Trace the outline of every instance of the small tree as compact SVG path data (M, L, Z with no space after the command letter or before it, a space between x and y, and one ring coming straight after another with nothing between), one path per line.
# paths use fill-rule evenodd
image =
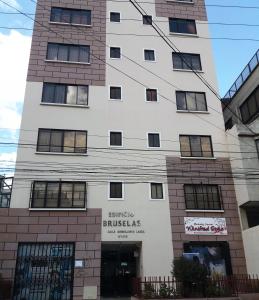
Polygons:
M208 272L205 266L200 264L199 262L190 260L183 257L173 260L173 268L172 273L176 280L181 283L181 293L184 297L193 296L198 296L197 293L200 294L200 293L204 294L205 289L208 275Z

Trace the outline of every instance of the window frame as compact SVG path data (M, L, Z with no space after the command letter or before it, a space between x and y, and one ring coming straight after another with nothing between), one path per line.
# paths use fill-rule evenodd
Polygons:
M142 21L143 25L151 26L150 25L152 26L153 22L153 16L151 15L143 15L142 17ZM146 20L148 19L151 18L151 23L148 21Z
M87 183L84 181L64 181L58 180L60 181L55 181L45 180L47 181L39 180L35 180L34 182L33 180L31 187L30 204L29 209L32 210L85 210L87 207L87 189L88 191ZM70 206L72 207L67 207L61 206L61 198L62 194L61 192L62 184L72 184L72 196L73 194L72 202L73 204L74 198L74 186L77 184L84 184L84 205L81 207L76 207ZM48 190L47 185L51 183L58 184L58 202L57 200L58 206L56 207L50 207L46 206L47 200ZM35 189L35 185L38 183L44 183L45 185L44 198L44 206L42 207L33 207Z
M59 24L69 24L78 26L82 26L91 27L92 25L92 10L88 9L80 9L68 8L52 6L50 12L50 23ZM73 17L73 13L76 13L74 12L78 12L82 13L85 12L89 13L90 11L90 22L89 24L81 23L76 23L72 22ZM65 11L69 12L69 17L70 21L69 22L65 22L61 20L62 21L54 21L52 20L53 14L53 10L54 10L57 9L61 10L65 12ZM80 15L80 19L82 20L82 15Z
M259 85L258 85L239 107L239 110L242 121L244 124L248 124L254 121L259 114L259 100L258 98L257 100L257 95L259 99L259 86ZM257 109L255 113L250 113L249 102L250 99L251 103L253 99L253 101ZM242 110L245 106L246 107L248 114L248 118L246 119L245 120L242 111Z
M121 12L115 11L110 11L109 14L109 19L110 23L117 23L117 24L121 23ZM119 16L119 21L112 21L111 15L113 14L118 14Z
M63 63L85 64L87 64L87 65L91 64L91 49L90 45L81 45L70 44L60 43L48 42L47 45L46 57L46 61L50 62ZM79 60L80 58L80 49L84 47L86 47L88 50L88 60L87 62L81 61ZM60 60L58 59L59 51L60 47L67 47L67 60ZM52 59L48 57L49 55L49 48L52 44L53 47L53 45L57 46L57 59ZM72 48L75 47L78 49L78 60L79 61L75 61L69 60L71 51L71 47Z
M181 52L181 53L176 52L172 52L172 58L173 66L173 70L178 71L190 71L203 72L202 64L201 59L201 55L196 53L185 53ZM191 63L191 67L193 68L183 68L184 64L187 64L183 61L185 60L186 61L185 57L184 60L180 57L183 56L187 56L185 55L192 56L191 59L193 59L195 57L199 58L199 64L200 68L198 69L197 69L193 67L193 63ZM181 58L181 68L175 68L174 63L174 58L175 54L180 60Z
M109 85L109 100L114 101L122 101L122 86L116 85ZM111 88L120 88L120 98L111 98Z
M150 149L160 149L162 147L161 144L161 133L159 132L147 132L147 148ZM154 134L158 135L159 139L159 145L158 147L154 146L150 146L149 143L149 135L152 135L150 134L156 135Z
M147 48L143 49L144 59L145 62L156 62L156 51L153 49L145 49ZM152 60L146 59L146 51L152 51L154 55L154 59Z
M158 103L159 101L158 93L159 95L159 93L157 88L146 88L145 91L145 102L150 103ZM156 99L157 97L156 101L148 100L147 93L149 90L156 91Z
M108 135L108 143L109 147L114 148L112 147L118 148L122 148L123 146L123 131L121 130L109 130ZM111 145L111 133L120 133L121 135L121 145Z
M108 182L108 200L115 201L120 201L124 200L124 192L125 194L124 187L124 181L118 180L112 180ZM122 189L122 197L120 198L109 197L111 196L111 183L121 183Z
M185 91L177 90L175 91L176 99L176 103L177 111L191 112L195 112L199 113L200 112L205 113L203 112L208 112L208 108L207 101L206 93L205 92L189 91ZM206 110L192 110L188 109L187 100L187 94L191 94L189 93L194 93L195 95L195 100L194 98L196 109L197 107L197 101L196 96L199 94L205 95L204 96ZM185 104L187 109L186 110L178 108L177 99L177 94L179 94L180 93L184 93L185 97Z
M89 85L79 85L67 84L57 83L47 82L43 82L42 91L41 104L48 105L74 106L79 107L88 107L89 101ZM43 101L44 97L44 88L48 85L55 85L55 89L58 86L64 86L65 88L65 101L64 103L56 102L47 102ZM68 88L70 87L77 87L76 103L77 101L78 103L78 88L81 87L87 88L87 103L85 104L79 104L75 103L73 104L67 103Z
M195 184L191 183L190 185L189 183L183 185L184 193L185 205L185 209L188 211L212 211L210 212L224 211L224 206L221 191L220 185L214 184L202 184L204 183L199 184ZM216 209L210 208L202 208L198 207L197 193L197 189L200 187L205 188L213 187L217 189L217 198L218 198L216 203L218 204L219 208L214 208ZM193 191L192 195L193 195L195 199L193 201L195 205L195 208L189 208L187 204L187 195L186 188L188 187L192 187ZM209 202L207 199L206 201L209 207L209 203L213 202L211 201ZM202 194L203 198L203 204L205 203L204 198L204 194ZM205 195L209 195L208 191L207 189Z
M149 183L149 199L152 201L161 201L165 200L165 193L164 184L161 182L157 182L153 181ZM162 198L152 198L152 184L157 184L161 185L162 189Z
M192 135L180 134L179 137L180 149L181 157L183 158L187 158L204 159L213 159L215 158L214 155L212 140L212 139L211 135ZM199 137L201 142L201 138L204 137L209 138L210 142L211 154L211 156L192 156L194 155L189 156L185 156L181 153L184 152L186 152L181 150L181 137L188 137L189 140L190 152L192 155L192 152L196 152L197 151L193 151L192 148L190 140L191 137ZM201 152L203 154L202 148L202 144L200 142Z
M44 153L70 155L86 155L88 150L88 131L80 130L75 130L59 129L39 128L38 131L37 143L36 148L36 152L39 153ZM64 149L66 147L64 143L64 136L66 132L74 132L75 135L74 144L75 145L76 145L76 133L85 133L86 137L86 145L85 152L75 152L76 147L74 145L74 152L65 152ZM61 152L57 151L58 152L52 151L50 151L51 147L58 147L56 146L51 145L51 142L52 132L61 132L61 136L62 144L58 146L61 147L62 151ZM50 133L50 138L49 145L39 145L39 138L41 129L43 131L49 131ZM45 151L39 150L39 148L40 146L49 148L49 151Z
M176 18L172 17L174 18L169 18L169 30L170 34L188 35L193 36L197 36L197 31L196 20L194 19L188 19ZM189 31L184 32L177 30L179 31L172 31L173 23L175 21L179 21L179 23L176 23L176 27L179 29L180 24L179 24L180 22L185 23L185 26L188 27L188 22L194 24L195 33L187 32Z
M110 59L114 59L117 60L121 59L121 47L111 46L109 48L110 52L109 50L110 54L109 52L110 56L109 54L110 58ZM119 49L119 57L112 57L111 54L112 49Z

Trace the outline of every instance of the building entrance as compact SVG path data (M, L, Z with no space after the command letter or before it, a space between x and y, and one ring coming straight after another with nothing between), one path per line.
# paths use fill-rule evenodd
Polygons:
M135 244L127 244L121 243L119 244L102 244L101 279L101 296L105 298L106 297L110 297L114 298L119 297L128 297L132 295L132 284L133 278L137 276L139 263L140 249L139 245Z

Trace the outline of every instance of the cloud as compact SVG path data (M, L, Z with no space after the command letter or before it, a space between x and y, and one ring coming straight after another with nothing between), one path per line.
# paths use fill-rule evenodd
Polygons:
M14 7L16 8L20 8L20 7L19 3L15 0L4 0L5 2L9 4L9 5ZM5 4L1 2L0 3L0 8L7 11L8 10L12 10L12 8Z
M13 30L7 35L0 33L0 80L1 84L0 103L0 128L8 128L15 129L19 128L20 122L20 107L23 101L26 81L26 76L27 72L30 49L31 37L26 36L14 30Z
M16 159L16 152L10 152L8 153L0 153L0 175L4 175L12 176L14 173L14 167Z

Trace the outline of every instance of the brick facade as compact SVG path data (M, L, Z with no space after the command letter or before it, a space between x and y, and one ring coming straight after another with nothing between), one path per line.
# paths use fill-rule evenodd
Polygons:
M100 294L100 279L101 257L101 209L89 209L83 212L77 211L66 211L62 212L54 211L30 211L26 209L13 208L9 209L2 208L0 211L0 274L6 280L13 282L15 273L16 257L18 242L75 242L75 259L86 260L85 268L75 268L74 273L74 286L73 293L74 295L73 300L83 300L83 286L98 286L99 296Z
M207 21L207 15L206 11L205 2L204 0L193 0L193 2L189 3L177 1L160 0L156 0L156 15L159 17L163 17L167 18L172 17L186 19L191 19L203 21Z
M105 85L105 71L106 49L105 45L106 39L106 0L88 0L84 1L80 0L69 0L65 1L57 0L38 0L35 19L32 41L27 80L37 82L48 82L73 84L94 85L101 86ZM76 44L89 45L91 53L90 56L90 65L76 63L46 62L47 46L48 42L71 44ZM50 23L50 17L51 7L57 7L92 10L92 27L55 24Z
M183 243L193 241L202 241L206 242L213 241L224 241L229 242L231 261L234 274L246 274L246 267L243 244L235 192L230 163L229 159L225 158L217 158L216 160L182 159L178 157L167 157L168 186L172 232L172 239L175 258L181 256L183 252ZM185 209L184 184L217 184L221 189L222 200L224 208L224 212L219 213L207 212L187 212ZM222 217L226 218L228 236L186 235L184 225L184 217Z

